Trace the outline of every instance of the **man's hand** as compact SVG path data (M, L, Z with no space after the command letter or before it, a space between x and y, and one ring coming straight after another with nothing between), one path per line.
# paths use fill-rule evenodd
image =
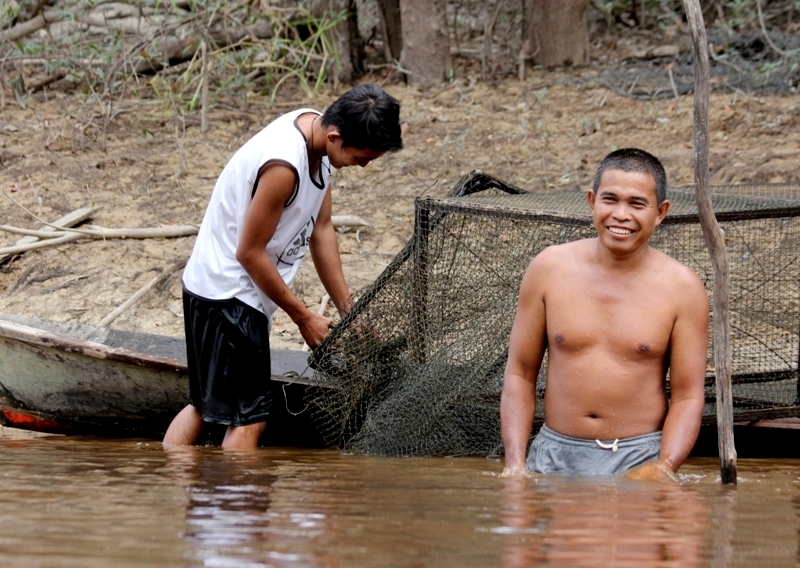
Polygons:
M637 480L656 481L669 481L678 482L678 477L668 465L660 461L648 461L625 472L623 476L629 479Z
M307 310L302 318L295 321L303 338L310 348L315 348L320 345L328 334L330 329L333 325L331 320L325 316Z
M512 467L505 467L500 477L505 478L522 478L531 477L531 473L526 467L522 466L514 466Z

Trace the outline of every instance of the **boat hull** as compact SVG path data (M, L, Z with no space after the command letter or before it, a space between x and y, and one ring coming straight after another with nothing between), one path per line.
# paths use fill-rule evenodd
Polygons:
M188 375L183 338L101 329L71 324L64 324L4 316L0 321L0 425L50 433L161 438L173 417L187 404ZM275 353L271 385L274 401L264 444L317 447L323 445L308 412L303 412L306 385L303 376L308 354L284 351ZM214 438L218 429L210 427L208 436Z

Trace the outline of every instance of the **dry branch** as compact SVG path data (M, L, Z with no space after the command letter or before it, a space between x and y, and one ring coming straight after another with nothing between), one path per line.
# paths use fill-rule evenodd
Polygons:
M723 233L715 217L709 187L709 143L708 110L710 74L709 53L705 27L699 0L683 0L693 44L695 68L694 120L695 168L695 191L701 226L711 257L713 269L713 337L715 372L717 422L721 480L722 484L737 484L737 468L733 432L732 365L729 312L729 262Z
M75 226L92 217L97 208L87 206L76 210L60 218L49 225L35 232L40 234L32 235L33 231L27 233L27 236L17 241L15 246L24 246L36 242L40 238L50 238L60 233L56 228L67 228ZM0 253L0 265L8 260L12 254L18 253Z
M198 231L197 225L189 225L167 226L151 228L106 228L92 225L88 225L86 231L82 231L83 234L96 238L106 239L125 238L139 239L156 238L169 238L195 235Z
M182 269L186 263L186 259L175 263L160 274L151 280L137 291L118 307L102 319L99 323L99 327L103 327L107 326L121 314L141 299L149 290L170 278L176 272Z
M26 244L0 248L0 255L16 254L27 251L62 244L83 238L102 239L123 239L170 238L195 235L198 230L197 226L191 225L170 226L151 228L112 229L89 225L86 229L78 230L72 230L61 232L62 236L57 237ZM33 231L25 231L30 233Z
M195 225L183 225L146 228L106 228L92 225L88 225L82 229L68 229L64 231L51 230L47 228L36 230L26 229L5 225L0 225L0 230L13 233L27 235L26 239L21 239L14 245L7 247L0 247L0 263L10 255L71 242L82 238L95 239L127 239L172 238L196 235L199 228ZM331 216L332 222L335 228L344 227L370 227L369 223L360 217L352 215Z
M184 61L192 58L201 51L204 40L201 35L189 35L182 38L175 35L168 35L161 33L151 41L145 42L144 46L149 47L149 51L144 49L138 50L142 56L133 63L133 70L137 73L159 71L171 63ZM226 47L234 45L247 38L260 39L267 39L272 37L272 29L267 21L262 20L251 26L214 26L206 31L207 36L216 47ZM176 33L174 29L167 33Z
M29 35L43 28L49 24L60 20L61 16L61 11L55 10L51 10L41 13L27 21L21 23L11 28L0 33L0 42L5 43L6 41L13 42Z
M331 218L333 224L335 228L344 227L370 227L370 224L366 220L354 215L333 215Z
M80 233L71 233L60 237L44 240L38 240L35 242L23 245L18 245L0 248L0 255L11 255L18 254L32 250L54 246L77 240L83 237Z

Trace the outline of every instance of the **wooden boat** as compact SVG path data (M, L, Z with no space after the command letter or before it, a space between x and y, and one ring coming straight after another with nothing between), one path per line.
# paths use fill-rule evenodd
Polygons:
M0 314L0 425L49 433L160 438L177 412L185 406L188 381L184 338L134 332L69 323L51 322ZM271 387L275 398L264 444L299 446L321 446L322 442L305 407L304 394L307 382L308 354L301 351L273 350ZM209 437L219 436L219 429L209 428Z

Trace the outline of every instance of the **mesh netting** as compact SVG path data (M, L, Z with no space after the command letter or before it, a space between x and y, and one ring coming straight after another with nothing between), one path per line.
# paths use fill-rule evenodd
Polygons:
M595 235L584 191L525 192L480 172L473 172L456 185L448 197L417 199L415 236L378 279L360 294L353 310L311 356L315 374L306 396L318 428L328 443L353 452L387 455L494 455L500 452L499 401L510 333L521 279L532 257L548 246ZM800 293L800 186L792 185L713 186L714 209L725 233L730 262L730 307L735 419L742 420L797 415ZM698 272L710 293L714 284L711 263L700 227L693 188L671 188L671 212L654 235L650 243ZM716 416L712 350L710 346L704 422L713 422ZM545 386L546 360L537 385L537 396L542 397Z
M794 33L783 34L774 30L770 32L771 41L781 52L777 52L768 45L761 30L752 31L734 35L719 29L708 29L708 42L713 46L710 50L710 88L715 91L741 92L751 94L792 96L796 94L800 83L800 34ZM599 72L598 81L619 94L640 99L658 99L675 97L693 92L695 79L692 50L684 50L677 55L650 59L626 59L603 67Z

